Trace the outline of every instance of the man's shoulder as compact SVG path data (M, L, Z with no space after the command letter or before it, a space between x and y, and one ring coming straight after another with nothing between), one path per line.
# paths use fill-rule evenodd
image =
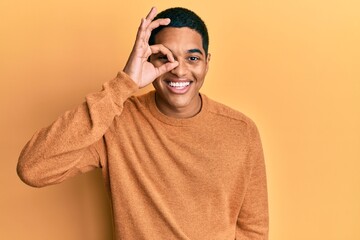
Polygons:
M151 99L152 94L151 90L150 92L143 93L130 96L125 102L124 105L128 107L132 107L136 106L138 107L142 106L143 107L147 107L148 104L150 99Z
M226 119L230 121L241 122L247 125L254 125L254 122L246 115L240 111L233 108L217 101L210 98L204 95L201 96L205 99L206 99L207 103L207 111L211 114L219 118L223 118L224 120Z

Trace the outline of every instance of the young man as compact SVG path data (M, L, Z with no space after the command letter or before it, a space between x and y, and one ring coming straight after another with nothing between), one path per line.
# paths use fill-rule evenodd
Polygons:
M116 238L127 240L177 239L198 240L268 239L268 212L265 167L259 135L253 122L242 114L212 100L199 92L209 67L208 36L205 24L194 12L181 8L172 8L161 13L154 19L157 11L154 7L146 18L142 19L133 49L124 70L114 79L105 83L101 92L90 94L86 97L86 102L75 109L67 112L48 127L36 133L24 148L19 158L18 174L25 183L37 187L58 183L72 176L98 167L102 168L105 183L109 191L113 212ZM138 89L152 83L156 90L139 97L130 96Z

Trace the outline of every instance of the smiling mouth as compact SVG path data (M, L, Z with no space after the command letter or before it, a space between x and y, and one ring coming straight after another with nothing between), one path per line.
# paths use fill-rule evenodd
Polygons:
M181 82L177 82L167 81L168 86L169 86L176 89L183 89L190 85L193 82L187 81Z

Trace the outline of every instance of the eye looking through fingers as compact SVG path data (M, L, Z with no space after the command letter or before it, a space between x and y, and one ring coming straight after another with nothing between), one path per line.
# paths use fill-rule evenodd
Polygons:
M158 44L150 46L152 53L152 55L156 55L154 56L158 57L162 56L170 62L174 62L175 60L173 55L170 49L166 48L164 45L160 44Z
M169 61L166 55L161 54L156 56L155 55L155 59L159 60L160 61L165 63Z

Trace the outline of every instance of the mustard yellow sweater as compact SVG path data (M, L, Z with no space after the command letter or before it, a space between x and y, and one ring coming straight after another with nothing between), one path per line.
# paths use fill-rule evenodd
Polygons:
M52 125L37 132L27 144L21 153L18 164L18 174L23 181L31 186L38 187L59 183L72 176L96 168L102 168L105 183L109 191L112 204L116 240L223 240L268 239L268 211L265 167L260 139L255 124L242 114L214 101L202 95L202 111L192 118L184 119L171 118L158 111L155 102L155 93L151 92L139 97L130 97L139 87L124 73L119 73L116 78L105 83L102 91L88 95L85 102L74 110L67 112L55 121Z

